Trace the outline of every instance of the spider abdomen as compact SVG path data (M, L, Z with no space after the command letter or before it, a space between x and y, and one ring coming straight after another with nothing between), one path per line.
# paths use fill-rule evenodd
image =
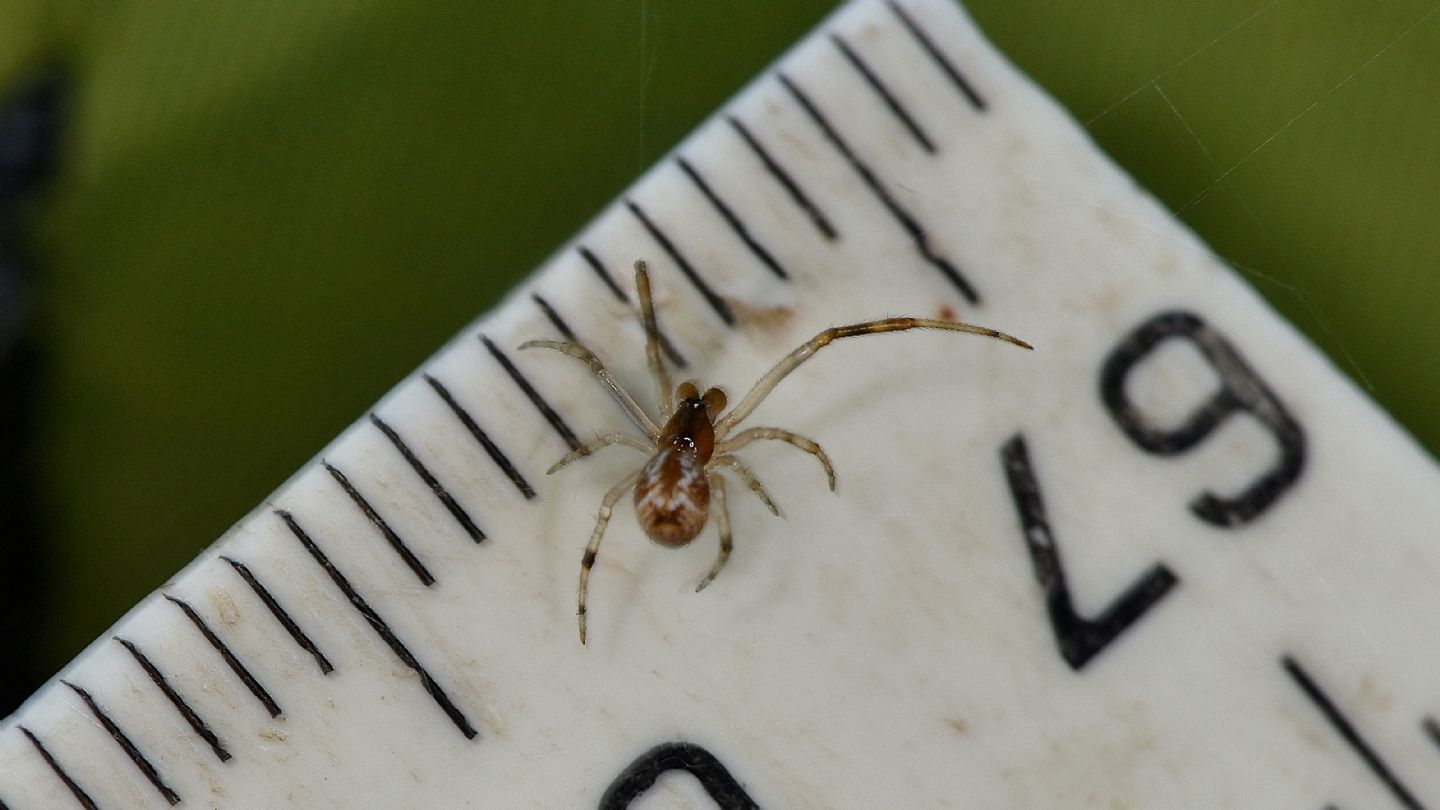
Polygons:
M658 544L676 547L686 545L697 536L706 524L710 499L710 489L704 464L693 449L682 446L669 446L661 449L645 466L635 487L634 502L638 522L647 535Z

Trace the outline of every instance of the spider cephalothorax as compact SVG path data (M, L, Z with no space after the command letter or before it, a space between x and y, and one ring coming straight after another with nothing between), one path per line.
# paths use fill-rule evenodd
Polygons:
M727 398L719 387L701 391L693 380L674 388L660 354L660 340L645 263L636 261L636 283L647 340L647 362L657 385L663 426L657 424L618 383L591 350L573 341L531 340L519 348L550 348L585 362L646 438L617 432L603 434L566 455L550 468L549 473L611 444L623 444L651 454L647 463L614 486L603 498L596 525L582 559L577 605L580 641L585 644L588 584L599 546L615 503L633 488L637 519L648 537L658 544L674 548L688 545L706 525L713 506L720 537L719 556L695 589L703 590L723 568L732 551L732 540L720 468L728 468L760 498L773 515L779 512L765 488L734 452L756 440L780 440L814 456L823 468L833 492L836 478L829 457L816 442L784 429L755 426L730 435L787 375L825 346L841 338L921 328L980 334L1030 349L1029 343L995 330L963 323L906 317L882 319L826 329L782 358L727 414Z

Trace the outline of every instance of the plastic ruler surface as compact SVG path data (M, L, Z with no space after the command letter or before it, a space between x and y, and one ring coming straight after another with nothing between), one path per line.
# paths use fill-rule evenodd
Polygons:
M1440 804L1440 690L1437 679L1440 477L1433 462L1166 211L1105 158L1066 114L991 48L957 6L943 0L860 0L845 6L673 151L494 311L472 324L159 592L144 600L0 728L0 804L12 810L65 807L998 807L1415 808ZM650 545L622 500L593 573L588 646L576 639L575 580L602 494L646 459L620 446L546 476L547 467L580 443L629 423L581 364L554 352L518 350L524 340L572 337L594 349L646 408L654 408L629 265L648 259L676 377L727 387L733 401L780 356L824 327L892 314L963 319L1022 336L1034 353L974 337L924 331L845 341L825 350L781 385L748 423L793 429L824 444L839 474L833 495L810 457L777 443L742 452L784 512L778 521L738 482L729 489L736 553L708 590L693 589L716 555L715 526L679 551Z

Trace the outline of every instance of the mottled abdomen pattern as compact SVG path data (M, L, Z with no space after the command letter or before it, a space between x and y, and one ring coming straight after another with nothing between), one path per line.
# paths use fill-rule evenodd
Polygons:
M692 540L706 524L710 495L710 490L704 465L692 449L672 446L657 453L645 466L635 489L635 509L639 525L654 542L669 546L683 546Z

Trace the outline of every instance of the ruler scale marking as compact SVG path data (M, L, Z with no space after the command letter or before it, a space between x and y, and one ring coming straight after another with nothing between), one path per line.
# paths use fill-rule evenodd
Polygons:
M1440 723L1434 716L1426 716L1422 721L1421 725L1424 733L1431 742L1438 748L1440 748Z
M179 796L163 779L156 768L132 740L104 710L87 690L67 680L60 681L78 695L115 742L143 775L170 805L177 805L181 800Z
M480 339L494 359L498 362L513 382L518 386L544 419L572 451L577 449L582 445L578 437L566 422L500 348L488 336L481 334Z
M98 806L94 801L66 771L56 758L33 732L23 725L17 727L30 742L47 764L51 770L64 784L70 792L85 810L98 810Z
M729 204L719 197L712 187L685 157L681 156L674 159L683 172L756 258L781 280L788 280L789 276L774 257L755 237Z
M322 465L347 495L356 507L381 534L389 545L424 586L431 587L436 582L436 578L385 519L361 493L343 472L328 461L322 460Z
M536 497L536 492L507 456L490 437L476 422L469 412L460 405L451 392L440 380L427 373L422 376L429 385L441 398L470 434L522 495L527 501Z
M443 712L467 739L473 739L479 734L463 712L382 617L358 592L346 577L303 529L291 513L277 509L276 514L355 609L403 664L419 675L424 689Z
M1282 667L1309 701L1310 700L1339 735L1361 759L1384 786L1392 793L1399 803L1409 810L1425 810L1425 806L1420 803L1379 754L1364 738L1337 705L1303 668L1295 658L1287 654L1281 658Z
M282 713L281 708L268 691L215 632L205 620L188 602L170 594L164 594L165 599L178 607L222 658L227 665L252 695L260 702L272 718L277 717Z
M531 298L546 318L561 334L564 338L575 343L579 343L577 336L564 320L545 298L535 292Z
M323 675L329 675L334 669L333 665L309 636L280 604L276 598L258 579L246 565L228 556L222 555L221 559L228 563L247 584L300 648L312 656Z
M585 345L563 317L559 313L549 301L538 294L533 294L532 299L545 317L561 334L564 338L578 345Z
M937 151L933 142L916 120L905 108L889 87L880 78L869 64L837 33L832 32L828 37L844 57L847 64L854 68L864 81L879 96L885 107L911 135L924 151L932 155Z
M800 187L791 174L783 168L743 122L734 115L726 115L725 119L760 161L767 172L785 191L794 204L799 207L825 239L832 242L838 239L839 235L829 219Z
M630 304L629 299L606 268L593 251L584 245L580 245L577 249L586 262L619 302Z
M174 688L163 673L158 668L139 648L134 642L119 636L112 638L124 647L148 675L150 679L162 692L196 734L207 743L216 757L223 762L230 760L232 756L222 744L218 737Z
M678 267L681 272L723 322L729 327L735 327L735 317L730 307L709 285L698 273L671 239L637 203L627 197L623 204Z
M933 41L896 0L887 0L886 5L898 19L921 49L941 70L971 106L978 112L986 112L987 103L975 88L944 54Z
M485 540L486 536L466 511L402 439L394 428L376 414L372 412L369 417L372 424L381 431L466 533L477 544Z
M613 293L619 301L633 307L630 300L595 254L586 247L582 246L578 250L595 273ZM687 362L665 333L662 326L657 323L656 328L660 341L662 350L678 368L683 369L687 367Z
M935 252L929 241L927 232L914 216L901 206L868 164L859 157L805 92L787 75L782 72L776 74L779 82L820 130L826 141L836 149L897 222L911 237L917 250L924 259L935 268L972 304L978 304L979 296L975 289L949 261Z

